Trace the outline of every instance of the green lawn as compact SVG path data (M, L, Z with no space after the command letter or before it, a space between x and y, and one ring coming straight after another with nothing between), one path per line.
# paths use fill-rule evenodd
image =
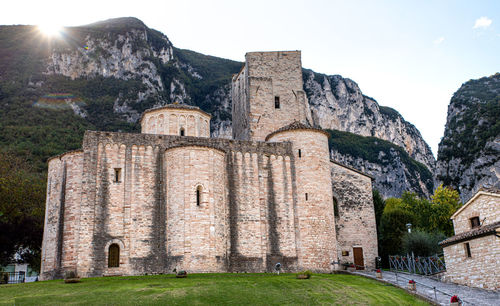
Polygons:
M320 304L397 305L426 305L428 304L408 294L404 290L369 279L358 276L339 274L314 274L310 280L297 280L294 274L275 275L271 274L190 274L186 279L178 278L172 275L114 277L93 278L83 279L80 283L66 284L61 280L12 285L0 285L0 305L81 304L131 305L136 304L236 305L240 304L253 305L280 305L285 304L308 305Z

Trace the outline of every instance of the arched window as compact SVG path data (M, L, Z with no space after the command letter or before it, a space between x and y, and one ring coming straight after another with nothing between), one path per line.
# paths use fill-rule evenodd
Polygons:
M120 250L119 246L115 243L110 245L108 251L108 267L110 268L115 267L119 267L119 264Z
M339 217L338 204L337 200L334 196L333 198L333 202L334 214L335 217Z
M185 136L185 130L186 129L182 128L180 130L180 136Z
M196 202L197 206L200 206L201 202L201 199L202 187L200 184L196 189Z

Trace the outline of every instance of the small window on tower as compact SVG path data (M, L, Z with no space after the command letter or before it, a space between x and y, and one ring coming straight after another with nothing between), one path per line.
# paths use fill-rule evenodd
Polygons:
M305 200L308 201L308 193L305 193Z
M471 218L470 217L471 228L475 228L480 227L480 220L478 216L475 217Z
M114 182L121 182L121 168L115 168L114 171Z
M196 202L197 206L200 206L201 202L202 186L198 186L196 189Z
M181 128L180 131L180 136L185 136L185 132L184 128Z
M280 107L280 100L279 96L275 96L275 109L279 109Z
M302 154L301 153L301 149L298 149L298 157L301 158Z

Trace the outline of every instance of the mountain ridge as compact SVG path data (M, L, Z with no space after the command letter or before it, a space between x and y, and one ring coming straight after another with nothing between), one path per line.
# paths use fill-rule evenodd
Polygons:
M49 43L41 39L25 41L35 35L35 28L31 27L25 33L17 27L14 32L21 34L13 38L5 27L0 26L0 47L10 40L13 46L0 48L0 60L7 51L16 64L22 62L15 54L20 53L27 64L18 66L0 62L0 66L5 65L13 68L8 76L0 73L0 97L4 100L0 106L0 130L4 128L1 122L11 122L9 133L19 135L25 123L5 118L13 113L6 104L16 104L36 116L36 111L45 112L48 117L40 120L39 128L50 127L62 133L63 126L53 126L56 115L52 109L43 108L50 104L50 95L54 93L72 93L76 98L65 101L67 107L57 113L89 129L125 131L139 131L137 120L145 109L175 102L195 105L212 114L211 132L213 137L231 137L231 106L230 83L232 75L241 69L243 63L176 48L164 33L149 28L139 19L126 17L96 22L85 26L68 28L63 36L68 40ZM329 76L304 69L304 88L308 96L315 125L324 129L333 129L365 136L374 136L391 142L395 145L404 148L404 152L433 171L435 161L429 148L416 128L408 122L396 111L379 105L374 99L364 96L355 82L337 75ZM398 196L404 190L414 191L427 196L432 192L428 181L424 182L415 172L398 171L399 187L380 191L386 196ZM370 169L382 186L392 183L391 174L374 168L373 161L355 157L343 159L350 166ZM16 147L41 145L45 151L41 155L54 151L39 139L34 143L9 136L0 137L0 145L7 149L6 138L13 140ZM30 51L25 46L37 46L33 41L40 43L44 48ZM26 99L41 100L46 96L45 102L29 105ZM77 141L73 138L71 145L67 145L67 149L74 149ZM379 163L384 163L381 156Z

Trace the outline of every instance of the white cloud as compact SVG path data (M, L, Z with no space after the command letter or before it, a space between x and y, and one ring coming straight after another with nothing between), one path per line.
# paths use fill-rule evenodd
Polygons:
M492 20L487 17L483 16L483 17L478 18L475 22L473 29L480 28L485 28L489 27L492 23Z
M444 37L440 37L434 40L434 44L441 44L445 39Z

